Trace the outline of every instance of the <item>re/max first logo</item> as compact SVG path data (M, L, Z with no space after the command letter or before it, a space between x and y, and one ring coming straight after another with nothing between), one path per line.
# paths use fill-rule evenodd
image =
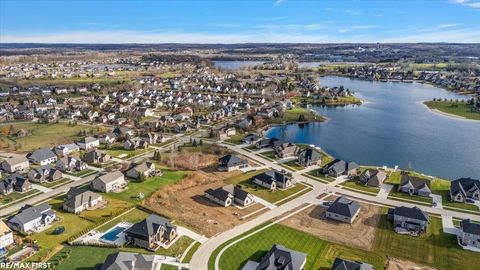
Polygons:
M40 269L44 268L45 269L50 268L50 264L52 263L46 263L39 262L41 263L35 262L13 262L15 263L9 262L1 262L0 265L0 269Z

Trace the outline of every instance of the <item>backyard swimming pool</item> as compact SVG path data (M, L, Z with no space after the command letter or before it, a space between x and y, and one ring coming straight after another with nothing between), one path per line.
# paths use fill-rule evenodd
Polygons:
M122 232L128 228L117 226L109 231L103 235L102 234L101 239L113 242L117 240L119 238L118 235Z

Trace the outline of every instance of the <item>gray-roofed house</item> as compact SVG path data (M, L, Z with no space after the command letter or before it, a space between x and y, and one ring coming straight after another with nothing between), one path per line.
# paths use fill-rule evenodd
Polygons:
M78 214L85 210L93 208L103 201L102 196L98 194L88 190L82 189L76 187L72 187L68 192L65 200L62 206L63 210L73 213Z
M252 178L252 182L263 187L267 188L271 190L278 189L285 189L291 187L293 184L291 179L287 176L286 175L274 170L271 170L264 172L253 177Z
M111 159L111 156L106 153L106 152L96 149L87 153L81 158L82 160L83 161L90 164L101 164L107 162Z
M140 179L142 177L149 177L154 175L155 173L155 164L150 162L142 162L144 163L136 164L131 164L130 168L126 171L126 176L132 178L136 179Z
M357 169L358 171L359 166L357 163L353 162L346 162L342 160L337 159L324 166L322 170L322 172L327 174L333 177L337 177L341 175L348 175L346 176L356 175Z
M167 219L154 214L151 214L145 219L135 224L131 227L125 231L125 235L126 241L136 246L142 247L151 250L156 250L164 244L166 244L173 240L177 236L176 227Z
M124 149L127 150L145 149L146 148L149 146L149 143L145 140L139 137L133 137L135 138L130 138L125 141L124 144Z
M336 199L329 207L326 211L326 217L339 221L352 224L360 211L360 205L356 202L347 198L342 196Z
M275 244L266 255L262 258L260 262L258 263L251 261L248 262L243 269L268 270L303 270L305 266L306 262L307 254L290 249L278 244Z
M296 145L292 143L282 143L282 144L274 146L273 149L275 152L277 156L277 157L282 159L285 158L292 157L296 156L301 149Z
M309 147L302 150L298 153L298 163L302 166L306 167L319 164L321 161L322 156L320 151L316 149Z
M115 171L113 172L107 173L96 177L91 183L91 188L94 190L107 193L115 190L124 188L127 184L127 183L123 174L119 171Z
M25 177L18 173L14 173L10 175L7 178L2 181L0 181L0 194L5 195L9 194L15 191L16 192L24 192L28 191L32 189L32 185L30 181Z
M60 170L54 168L50 165L44 165L33 169L28 172L27 176L29 180L33 182L44 183L48 181L55 181L60 179L64 176Z
M40 229L54 222L56 218L55 214L52 210L50 205L46 203L41 204L36 206L27 205L21 208L17 214L10 217L7 222L8 226L12 229L16 231L23 232L28 232Z
M470 219L465 219L460 222L460 228L461 232L460 239L462 244L467 246L471 246L480 249L480 224L472 222Z
M337 257L334 262L332 266L332 270L374 270L372 265L361 262L348 260Z
M99 139L91 136L87 136L89 137L86 137L76 143L78 145L80 149L87 150L87 151L99 147L100 141L99 143Z
M79 158L71 156L65 156L60 158L59 158L56 163L56 168L61 171L63 172L72 171L80 171L84 170L88 168L88 165Z
M397 207L393 209L389 209L388 218L392 220L396 232L408 231L415 234L419 234L425 232L426 232L429 220L429 215L417 207L410 208L402 206L401 207Z
M242 142L249 144L252 144L259 139L259 136L255 134L247 134L242 140Z
M9 173L20 172L27 172L30 167L28 159L24 156L18 156L9 158L2 161L1 166L3 170Z
M55 147L54 152L59 156L66 156L72 153L77 152L80 150L79 146L76 144L72 143L70 144L66 144Z
M449 196L451 201L458 202L466 202L467 199L480 200L480 180L469 178L461 178L451 182L450 192Z
M97 270L156 270L160 269L162 264L160 260L156 260L155 255L150 255L133 253L123 252L117 252L109 255L102 264L95 268Z
M386 172L382 170L374 169L367 169L360 175L359 180L361 183L367 186L376 187L380 187L380 186L386 178Z
M248 161L243 159L241 159L234 155L230 154L229 154L219 158L219 164L218 169L221 171L226 171L231 172L229 171L237 170L248 167Z
M245 191L238 187L232 185L228 185L215 189L209 189L205 191L205 196L216 203L225 207L232 205L234 203L243 206L251 205L254 201L254 197L249 193Z
M36 150L31 153L28 154L27 157L30 162L34 164L43 165L45 165L53 163L57 160L57 157L51 149L47 148L43 148Z
M411 195L418 195L420 196L429 197L431 193L430 185L430 181L416 177L407 175L402 175L400 184L398 187L399 192L407 193Z

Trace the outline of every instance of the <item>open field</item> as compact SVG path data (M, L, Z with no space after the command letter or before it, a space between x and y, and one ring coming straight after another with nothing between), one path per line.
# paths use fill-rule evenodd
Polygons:
M80 138L79 133L81 131L87 131L88 134L94 134L96 129L94 127L80 124L75 125L71 125L62 122L58 123L38 124L27 122L23 122L19 123L14 123L2 125L0 128L3 128L13 126L14 130L25 129L31 134L24 137L6 136L2 133L0 136L0 140L2 143L1 148L8 150L13 150L21 152L25 152L35 150L44 147L49 147L72 142Z
M444 113L459 117L476 120L480 120L480 113L476 113L471 110L472 106L466 103L459 102L441 101L428 101L424 103L424 104L434 111L437 110Z
M239 242L225 251L220 258L220 269L239 269L249 260L259 261L274 244L280 244L292 249L308 254L305 270L315 270L319 269L324 270L330 269L335 257L340 256L347 259L358 260L373 264L376 269L381 269L385 262L385 257L382 255L356 249L336 244L323 240L312 235L283 225L275 224ZM209 269L212 269L213 264L209 264Z
M269 119L268 123L275 124L287 123L304 122L320 122L325 120L322 116L312 112L304 108L298 107L297 107L290 109L286 110L283 116Z
M162 196L155 197L148 201L147 206L154 209L160 213L192 229L208 236L216 235L216 233L224 231L245 222L248 219L242 220L241 217L260 209L264 207L259 204L254 204L242 209L234 206L224 207L217 204L204 197L204 192L210 188L214 189L224 185L223 181L212 181L212 183L202 185L198 185L177 191L171 194ZM212 179L214 176L209 175Z
M361 211L355 220L352 224L343 223L329 219L325 216L326 207L319 205L312 206L297 214L281 222L281 224L297 229L329 241L353 247L371 250L373 246L373 241L375 237L377 225L380 218L381 208L379 207L367 204L361 204Z
M163 170L163 176L156 176L147 178L144 182L130 181L128 185L127 189L119 193L108 193L104 196L129 202L135 204L140 203L140 200L136 199L139 193L143 193L145 199L149 197L156 191L167 185L173 184L181 180L187 173L186 171L177 171Z
M284 190L279 190L271 191L265 188L258 186L250 181L252 177L261 173L266 170L261 170L242 174L225 180L225 183L230 184L239 185L243 189L251 193L268 201L269 202L274 203L307 188L308 187L298 182L295 186Z

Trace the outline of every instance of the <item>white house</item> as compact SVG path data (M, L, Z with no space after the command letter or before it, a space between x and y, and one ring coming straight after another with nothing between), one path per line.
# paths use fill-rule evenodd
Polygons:
M87 137L86 137L82 140L77 142L77 145L81 148L79 149L87 150L91 150L99 147L100 143L99 139L89 136Z
M0 249L6 248L7 247L14 243L13 234L12 232L4 222L0 220Z
M127 184L123 174L119 171L115 171L99 176L98 176L91 182L91 186L94 190L107 193L112 191L118 189L125 187Z
M23 172L28 171L30 166L27 158L23 156L16 156L11 158L4 160L1 164L2 169L9 173L19 172Z
M26 205L20 209L20 211L15 215L10 217L7 222L8 226L12 229L21 232L29 232L40 229L54 222L56 218L56 214L52 210L50 205L46 203L41 204L36 206Z

